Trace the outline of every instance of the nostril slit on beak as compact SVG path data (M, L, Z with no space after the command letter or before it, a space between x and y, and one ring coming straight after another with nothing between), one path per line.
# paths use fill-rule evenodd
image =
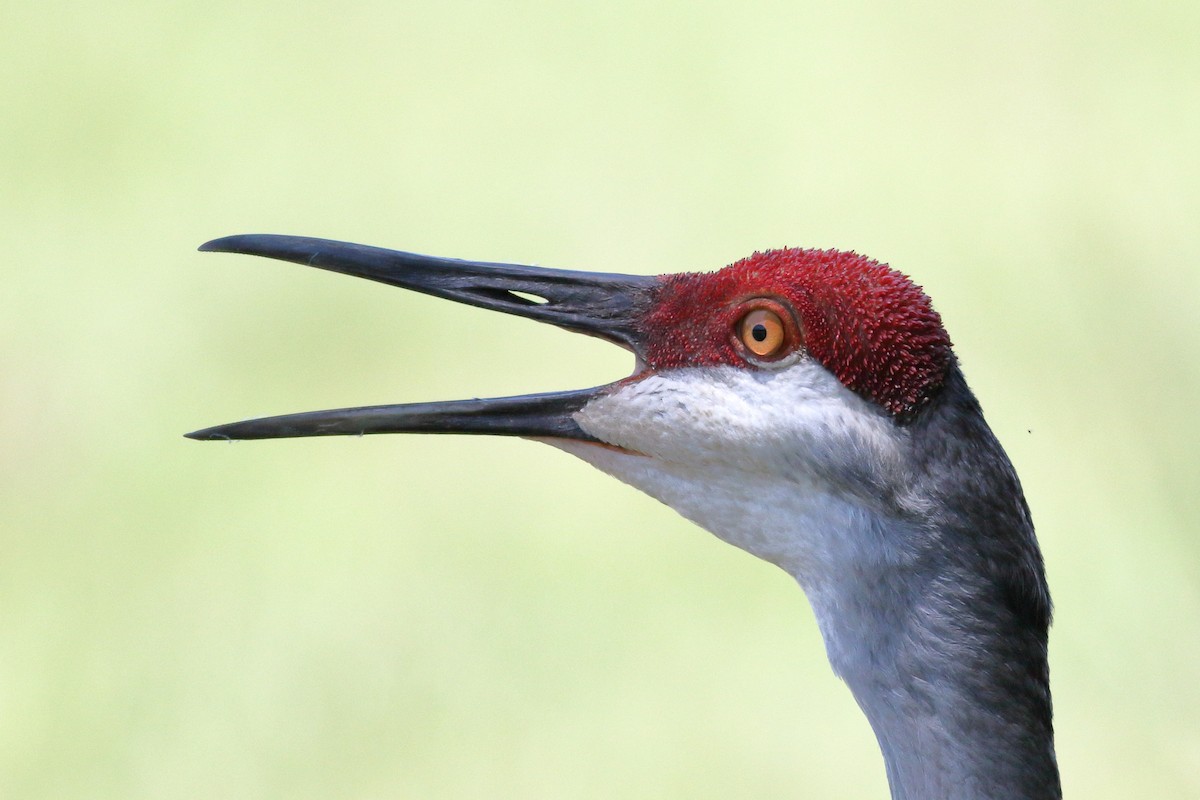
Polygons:
M543 305L549 301L545 298L535 294L518 291L510 290L506 293L510 296L510 299L514 299L520 302L531 305Z
M549 303L548 299L537 294L497 287L471 287L466 292L475 297L485 299L501 305L533 306L540 305L545 305Z

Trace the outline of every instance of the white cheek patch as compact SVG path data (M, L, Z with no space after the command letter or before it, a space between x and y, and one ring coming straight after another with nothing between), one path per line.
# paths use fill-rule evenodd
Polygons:
M680 465L723 464L742 471L787 475L808 470L824 473L854 464L871 464L887 474L900 467L898 448L904 435L885 414L845 388L826 369L810 359L779 371L755 371L730 367L690 368L659 373L621 387L588 403L575 417L581 428L600 440Z
M559 440L552 443L661 501L728 542L787 569L811 590L819 591L820 575L832 575L866 553L880 554L877 518L852 499L863 495L862 474L893 475L902 482L900 453L904 434L885 415L850 392L819 364L808 360L776 372L752 371L728 367L679 369L658 374L624 385L592 401L574 416L582 429L600 440L638 453L634 454L577 441Z

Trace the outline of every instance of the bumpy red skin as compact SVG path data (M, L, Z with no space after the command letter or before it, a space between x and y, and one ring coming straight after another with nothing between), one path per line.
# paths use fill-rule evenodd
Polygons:
M772 298L794 311L799 327L800 345L851 390L890 413L898 422L907 422L938 393L952 361L951 342L927 296L909 278L885 265L854 253L834 250L784 249L759 252L712 274L685 273L665 276L639 326L644 338L643 359L652 370L723 364L745 367L748 360L734 342L735 326L745 312L744 302L763 297Z

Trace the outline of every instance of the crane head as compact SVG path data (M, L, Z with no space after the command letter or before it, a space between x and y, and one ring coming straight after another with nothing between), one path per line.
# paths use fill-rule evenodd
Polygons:
M809 497L851 496L878 505L880 497L903 498L906 475L900 447L905 429L938 394L953 360L949 339L926 294L900 272L854 253L831 250L780 249L760 252L713 273L680 273L653 277L593 273L439 258L313 238L270 235L241 235L210 241L200 250L261 255L357 276L477 306L536 319L609 340L635 353L635 371L625 379L590 389L516 397L363 407L293 414L222 425L187 434L191 439L218 440L413 432L515 435L547 441L650 493L721 536L776 563L793 562L782 542L739 541L715 516L762 501L762 493L804 486Z

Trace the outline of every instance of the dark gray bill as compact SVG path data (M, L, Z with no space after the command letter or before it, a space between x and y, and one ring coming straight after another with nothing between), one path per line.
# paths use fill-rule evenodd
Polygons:
M471 305L548 322L563 328L607 339L637 352L639 335L634 325L658 280L654 277L566 270L435 257L363 245L314 238L265 234L229 236L202 244L200 251L258 255L364 278Z
M357 276L472 305L549 322L563 328L604 338L640 354L640 339L637 322L658 279L651 277L583 272L440 258L322 239L263 234L226 237L203 244L199 250L260 255ZM189 438L204 440L252 439L387 433L457 433L557 437L597 441L578 427L572 415L606 387L517 397L377 406L309 412L220 425L186 434Z
M235 440L391 433L457 433L526 436L549 436L598 441L578 427L572 416L604 387L593 389L513 397L361 407L308 412L256 419L216 426L186 434L188 438L199 440Z

